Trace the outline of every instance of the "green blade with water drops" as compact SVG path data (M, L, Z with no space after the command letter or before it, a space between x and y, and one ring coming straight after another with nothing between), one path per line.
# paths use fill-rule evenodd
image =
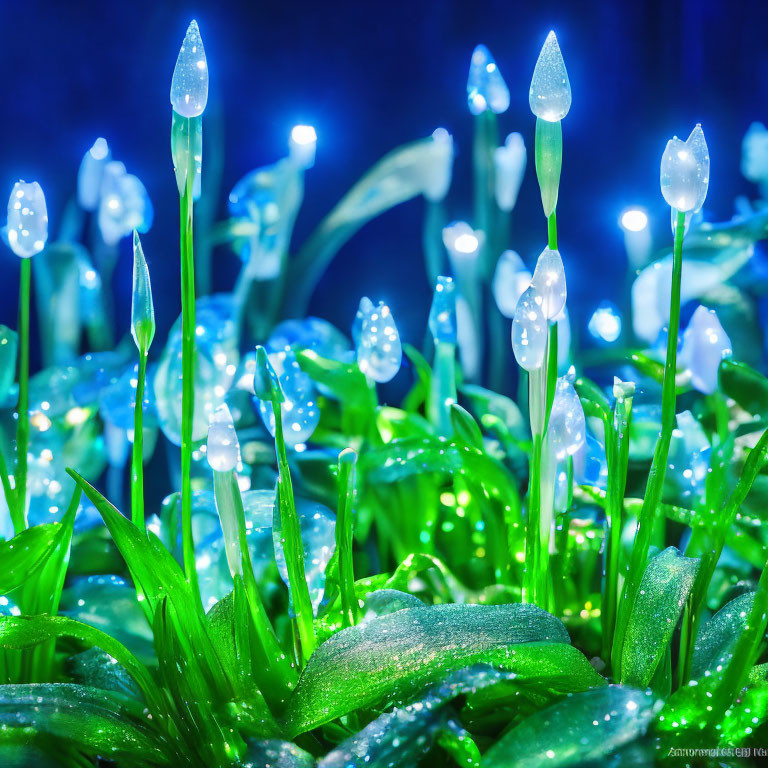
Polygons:
M649 692L616 685L612 685L573 694L548 708L531 715L505 734L485 753L482 768L563 768L595 762L614 754L623 746L629 744L645 733L656 711L657 699Z
M296 735L353 711L389 701L405 701L453 671L479 663L486 663L516 673L519 678L557 687L564 691L583 689L605 683L582 654L570 645L568 634L559 620L533 605L513 604L496 606L447 604L404 609L341 631L317 648L300 678L286 709L285 728L289 734Z

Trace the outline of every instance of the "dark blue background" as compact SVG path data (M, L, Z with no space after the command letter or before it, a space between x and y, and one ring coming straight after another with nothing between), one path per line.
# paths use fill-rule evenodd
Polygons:
M98 135L106 136L116 157L145 182L155 206L156 222L143 241L152 271L159 331L163 335L179 311L177 197L169 150L169 84L178 49L190 17L198 18L209 61L211 91L206 120L222 117L226 152L219 212L232 185L248 170L284 155L289 128L297 122L312 122L319 136L317 165L310 173L294 242L299 242L362 173L390 148L444 126L453 133L459 150L449 208L455 218L470 215L472 122L466 108L465 85L470 52L479 41L489 45L509 86L513 104L500 121L503 132L520 130L532 150L534 120L528 108L528 87L536 57L549 28L556 29L572 82L573 106L563 125L565 152L558 218L572 315L581 324L601 298L617 297L625 266L617 215L629 203L650 208L659 245L669 236L669 214L658 189L658 164L665 142L674 132L685 137L697 120L703 124L713 161L706 213L711 218L729 218L735 193L750 191L738 172L741 138L752 119L768 120L768 4L762 1L656 0L649 2L463 2L444 0L396 2L202 2L9 2L0 3L0 63L3 115L0 125L0 190L9 190L17 178L40 180L47 196L52 233L56 233L64 203L72 193L80 157ZM389 300L405 338L420 343L430 298L420 246L422 203L415 200L368 225L339 255L312 302L312 310L347 329L361 293ZM545 242L545 227L531 162L513 223L515 245L527 261L533 261ZM5 249L0 287L0 322L15 327L18 261ZM117 317L127 332L130 300L130 249L126 239L115 281ZM236 272L235 256L221 250L215 256L216 288L228 288Z

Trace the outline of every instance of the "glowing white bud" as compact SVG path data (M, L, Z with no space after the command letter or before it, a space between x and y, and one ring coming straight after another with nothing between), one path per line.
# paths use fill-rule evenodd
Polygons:
M524 369L529 372L539 369L543 365L547 353L548 335L548 322L542 311L542 303L541 298L532 285L521 296L514 315L512 327L512 344L515 357L519 365Z
M485 45L478 45L474 50L472 55L467 85L468 106L472 115L478 115L489 109L496 114L504 113L509 107L510 97L508 88L491 53Z
M768 178L768 130L764 124L757 122L752 122L743 139L742 146L741 171L745 178L753 182L764 184Z
M14 186L9 199L8 208L7 235L10 247L17 256L24 258L28 258L42 251L48 238L48 221L46 203L42 189L38 182L28 183L20 180Z
M681 364L689 369L693 386L702 393L711 394L718 388L718 372L721 360L732 354L731 341L722 326L715 311L700 305L695 311L683 335L682 346L679 357Z
M446 196L451 184L454 153L454 144L452 135L444 128L437 128L432 134L432 142L428 147L428 162L425 166L423 173L423 195L432 202L439 202Z
M613 305L608 302L603 302L595 311L589 321L588 326L588 330L593 337L601 341L609 344L618 340L622 330L622 320L621 316Z
M572 99L570 83L558 42L554 31L550 31L540 53L534 70L529 93L529 105L532 112L538 117L548 122L556 122L563 119L567 114L570 108Z
M564 307L567 295L566 283L563 262L558 250L552 250L547 247L541 253L536 265L531 283L541 300L542 312L547 320L554 319Z
M453 344L457 343L456 288L455 283L451 277L439 276L434 290L433 299L430 311L428 324L435 343L441 342Z
M95 211L99 203L101 191L101 185L104 169L110 158L110 151L106 140L100 137L96 139L93 145L84 155L78 172L77 187L78 202L83 209L89 211Z
M216 409L210 419L207 442L207 460L213 470L221 472L233 471L237 467L240 457L239 445L232 417L226 403L222 403Z
M309 125L295 125L291 132L289 142L289 152L292 159L301 167L305 169L311 168L315 162L317 139L315 128Z
M387 305L382 302L374 306L370 300L364 297L358 314L359 328L357 339L357 362L361 371L375 381L382 383L389 381L396 375L400 368L402 360L402 347L399 334L391 311Z
M580 399L568 377L558 378L547 431L547 437L556 460L564 460L568 455L573 455L584 445L586 437L586 428L584 411Z
M701 126L697 125L685 142L675 137L669 141L662 156L660 178L662 194L669 205L675 210L686 213L700 210L706 198L709 183L710 161L707 145Z
M526 164L526 149L522 135L518 133L510 133L507 137L504 145L494 150L495 181L495 195L498 206L503 211L511 211L515 206L525 170Z
M459 270L469 262L474 262L478 256L484 240L484 233L479 230L474 230L466 221L454 221L442 230L442 237L452 265L455 271Z
M531 284L532 276L517 252L512 250L508 250L503 252L497 263L492 283L492 291L499 311L506 317L510 318L514 316L518 302L522 294Z
M171 83L170 100L175 112L184 117L191 118L202 114L206 106L208 96L209 78L205 53L197 22L193 19L188 28L178 56Z

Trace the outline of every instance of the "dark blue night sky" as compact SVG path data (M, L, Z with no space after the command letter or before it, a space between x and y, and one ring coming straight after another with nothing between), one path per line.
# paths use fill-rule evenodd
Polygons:
M571 316L581 325L599 300L617 295L625 267L618 214L629 203L650 208L659 245L670 235L668 210L659 193L658 170L662 148L673 133L686 137L696 122L703 123L713 160L707 217L729 218L735 195L750 189L739 173L740 138L752 120L768 120L768 4L760 0L655 0L651 2L463 2L444 0L397 2L159 2L5 2L0 4L0 45L5 113L0 130L0 189L9 190L17 178L39 179L46 193L53 236L73 187L81 156L97 136L106 136L116 157L144 181L155 207L155 224L143 240L152 273L161 339L179 311L177 197L169 149L169 84L178 49L190 18L198 18L209 62L211 94L205 117L206 140L211 140L219 124L225 152L218 211L224 215L227 192L245 172L283 156L290 127L299 121L315 124L319 138L317 166L310 171L294 242L298 243L362 173L390 148L444 126L455 136L458 152L449 209L455 219L471 214L471 119L466 107L465 84L471 50L481 41L491 49L509 86L513 104L500 121L502 132L521 131L532 149L534 120L528 108L528 86L537 54L550 27L556 30L570 75L574 104L563 126L565 155L559 205L560 249L567 263ZM422 201L414 201L371 223L340 253L313 300L312 311L347 329L362 293L389 301L405 339L421 342L430 297L420 244ZM546 232L531 161L513 219L514 245L530 264L544 245ZM129 328L131 248L126 238L115 280L116 310L121 334ZM1 281L0 321L15 328L17 259L6 250L2 257L12 278ZM215 288L228 289L238 267L233 254L222 250L215 255Z

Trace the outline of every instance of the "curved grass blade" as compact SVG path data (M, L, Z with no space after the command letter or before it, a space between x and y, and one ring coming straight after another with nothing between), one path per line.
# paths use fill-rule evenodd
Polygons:
M157 714L165 711L162 695L147 669L127 648L104 632L70 618L59 616L39 615L37 616L20 616L0 617L0 648L21 650L35 647L48 641L63 637L74 639L91 647L98 647L115 659L130 675L138 685L148 704Z
M448 604L402 610L341 631L317 648L301 676L288 704L284 723L286 732L293 736L353 711L386 701L407 699L451 672L479 663L485 663L515 672L520 679L543 681L562 690L581 690L604 682L581 653L568 644L568 634L559 620L535 606L516 604L493 606Z
M485 755L482 764L483 768L561 768L601 761L645 733L654 715L657 706L656 699L649 691L641 691L615 685L610 685L592 690L576 693L549 707L528 717L497 741Z
M412 704L381 715L355 735L346 740L318 762L318 768L387 768L394 765L416 765L423 753L427 751L436 737L453 733L452 713L448 705L457 697L474 693L514 677L514 673L500 671L485 665L478 665L452 673L444 681L428 691L424 698Z
M642 688L649 685L669 644L683 608L694 583L700 564L699 559L683 557L675 547L669 547L650 561L641 580L627 623L621 662L621 682Z
M739 596L728 603L715 614L700 631L695 643L691 666L691 679L697 679L709 672L716 671L718 667L724 667L730 660L738 639L746 626L748 617L754 603L755 593L749 592Z
M114 760L124 760L128 763L164 763L166 756L151 723L142 712L144 706L105 691L69 684L48 684L40 684L0 686L0 727L5 732L20 729L43 733L74 744L87 754Z

